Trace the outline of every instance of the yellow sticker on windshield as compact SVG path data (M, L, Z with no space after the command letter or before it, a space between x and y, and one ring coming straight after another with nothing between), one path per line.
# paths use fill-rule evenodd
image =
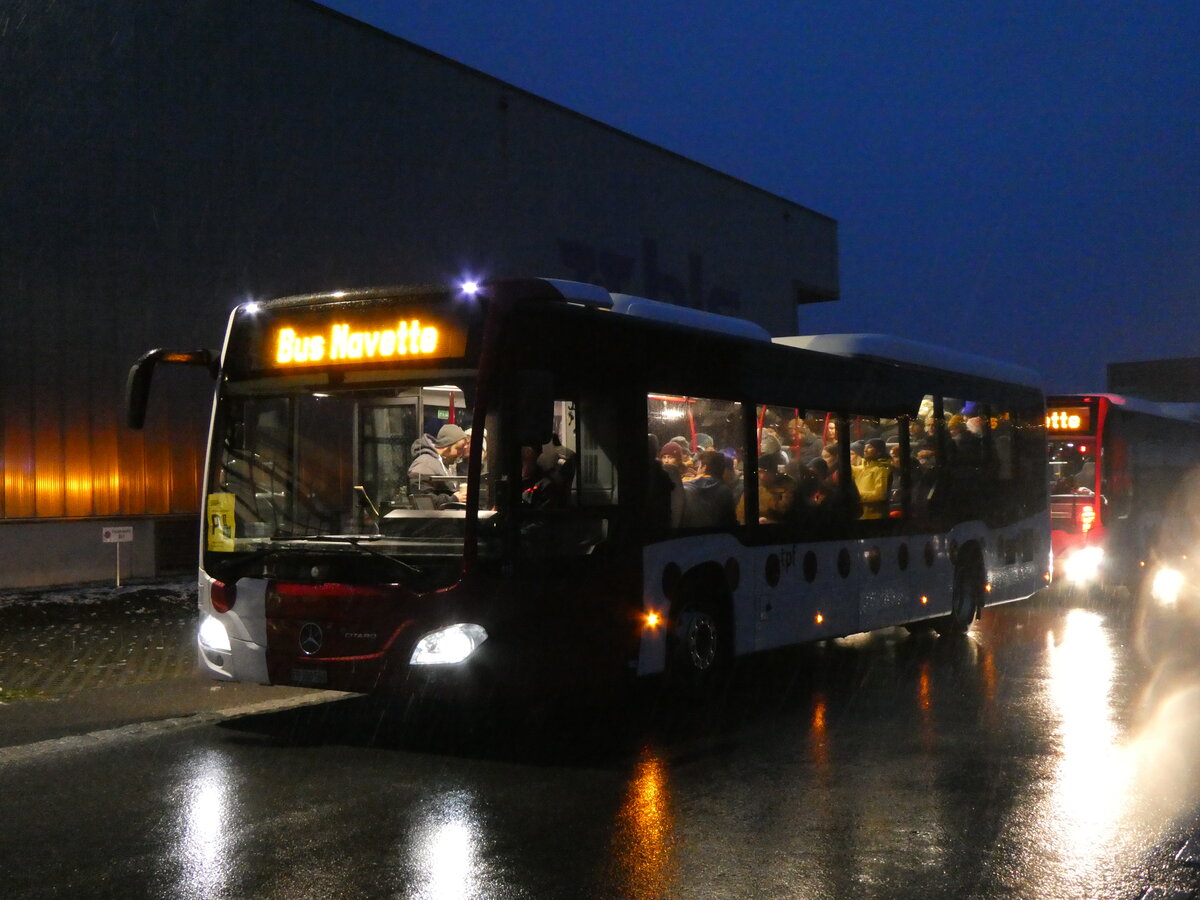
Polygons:
M207 547L209 551L229 552L235 550L235 495L231 493L213 493L208 495L206 524L207 536Z

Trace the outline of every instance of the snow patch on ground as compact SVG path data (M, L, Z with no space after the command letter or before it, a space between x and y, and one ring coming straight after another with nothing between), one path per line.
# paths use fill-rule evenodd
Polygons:
M119 588L113 583L94 583L36 588L0 589L0 610L21 606L68 605L107 605L118 603L125 605L146 604L194 605L197 597L197 582L194 577L163 580L139 579L122 584Z

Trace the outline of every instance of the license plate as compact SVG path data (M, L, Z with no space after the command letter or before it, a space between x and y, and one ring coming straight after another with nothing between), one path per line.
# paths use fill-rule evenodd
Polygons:
M318 686L328 684L328 673L322 669L297 669L295 668L291 670L291 681L295 684L305 686Z

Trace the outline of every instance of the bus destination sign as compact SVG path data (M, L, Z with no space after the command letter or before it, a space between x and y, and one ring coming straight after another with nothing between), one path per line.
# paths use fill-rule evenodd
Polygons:
M366 325L344 321L332 322L323 330L305 329L284 324L276 329L268 350L274 365L288 368L309 365L352 365L361 363L453 357L464 353L465 335L455 328L414 317L394 320L380 326Z
M1091 430L1091 408L1086 406L1047 409L1046 423L1048 432L1055 433L1088 434Z

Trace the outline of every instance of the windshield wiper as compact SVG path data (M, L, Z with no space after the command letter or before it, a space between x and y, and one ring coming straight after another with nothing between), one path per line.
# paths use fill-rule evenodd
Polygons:
M377 541L381 539L381 535L354 536L350 535L312 535L310 536L294 536L283 538L273 538L271 543L299 543L304 542L346 544L365 554L379 557L415 575L424 575L423 569L389 555L372 547L362 545L364 541Z

